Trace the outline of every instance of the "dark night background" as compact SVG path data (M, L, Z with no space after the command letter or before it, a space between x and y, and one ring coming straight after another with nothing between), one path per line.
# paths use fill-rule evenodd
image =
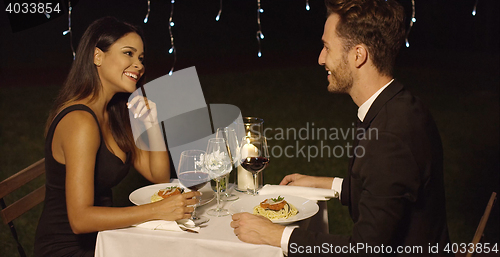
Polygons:
M326 11L322 0L310 0L311 11L305 11L305 0L276 0L262 1L262 7L265 11L261 14L262 28L265 38L262 42L263 58L257 58L257 43L255 35L257 29L256 14L256 1L248 0L224 0L221 20L216 22L215 17L219 9L219 0L179 0L175 3L174 20L176 24L173 28L178 60L176 70L195 65L199 73L238 71L268 67L296 65L315 65L321 46L321 37ZM485 52L489 57L498 54L499 47L498 12L499 1L478 0L476 17L471 15L475 0L431 0L427 1L416 1L416 20L409 37L411 47L402 49L401 56L412 55L428 55L427 58L436 60L426 65L439 64L445 58L467 59L473 53ZM71 62L70 35L63 36L62 32L68 29L66 5L61 2L61 8L65 12L47 21L43 14L12 14L7 17L5 10L1 15L1 43L2 71L11 74L1 84L8 85L33 82L18 81L28 67L42 76L34 83L38 85L49 84L63 80ZM170 1L151 1L151 12L148 24L142 22L147 12L147 1L117 0L98 1L94 0L72 1L74 7L72 15L73 44L76 49L79 39L88 25L94 20L107 15L111 15L135 24L142 25L146 35L148 77L154 78L167 73L174 58L167 53L170 46L168 30L168 20L170 13ZM405 7L408 16L411 15L411 0L399 1ZM401 62L411 62L411 58L400 58ZM40 72L40 69L50 69L50 72ZM31 25L36 26L20 30Z
M409 36L410 48L402 47L397 63L395 75L428 105L434 115L442 136L445 155L445 171L448 217L451 239L456 242L470 241L492 191L499 191L499 104L498 99L499 77L499 34L500 0L478 0L476 17L471 14L476 0L429 0L416 2L416 21ZM323 0L310 0L311 11L305 11L305 0L262 0L261 24L265 38L262 42L262 57L258 59L256 8L256 0L223 0L223 9L220 22L214 21L219 9L220 0L175 0L173 31L177 53L175 71L195 65L208 103L222 102L238 105L244 116L260 116L266 120L266 126L283 127L286 122L280 123L279 117L299 120L297 127L313 120L290 113L302 106L317 105L324 107L318 117L330 120L342 117L346 121L341 126L350 126L357 108L348 97L329 95L326 90L326 73L316 62L322 47L321 39L326 12ZM68 29L67 4L61 2L62 13L47 20L43 14L7 14L0 1L0 122L3 128L0 132L1 161L19 169L43 157L43 124L37 131L42 143L34 147L42 154L23 161L24 156L8 157L7 152L21 147L9 142L9 138L24 138L10 127L29 115L19 115L18 105L37 106L37 98L49 103L64 80L72 63L72 54L69 35L63 36L62 32ZM148 24L142 22L147 12L147 0L80 0L73 2L72 24L74 49L88 25L95 19L109 15L140 25L144 29L146 40L146 81L152 80L168 73L173 63L173 55L169 54L170 42L168 28L171 4L164 0L152 0ZM293 165L277 159L265 172L267 182L278 183L283 174L294 172L308 172L290 169ZM497 204L491 215L485 235L485 241L499 242L499 209ZM249 94L259 98L260 109L243 100L242 94ZM339 116L331 116L328 103L347 103L340 106ZM406 8L407 16L411 15L411 0L398 0ZM296 74L300 74L297 89L288 84ZM4 179L17 170L0 171L0 179ZM252 80L254 91L242 85ZM43 98L45 88L52 90L47 99ZM301 102L292 101L302 94ZM34 95L26 98L21 92ZM3 0L3 4L18 1ZM42 124L46 116L39 119ZM328 175L343 176L338 173Z

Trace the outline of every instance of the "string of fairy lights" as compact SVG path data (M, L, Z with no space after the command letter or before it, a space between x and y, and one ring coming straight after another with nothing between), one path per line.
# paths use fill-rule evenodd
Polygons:
M472 15L475 16L476 14L476 9L478 2L478 0L476 0L473 8Z
M408 38L412 27L414 26L412 25L416 22L415 13L415 0L411 0L412 6L412 13L410 21L410 24L408 29L406 33L405 43L406 47L410 47Z
M174 60L171 68L168 74L172 75L177 57L176 54L176 50L174 42L174 37L172 32L172 28L175 24L173 20L173 16L175 0L171 0L171 8L168 26L170 39L170 44L169 54L173 54L173 56ZM146 16L142 22L147 23L149 19L149 17L151 10L151 1L149 0L147 1L148 7L148 8Z
M220 18L222 11L222 0L220 0L220 6L219 11L216 17L216 21L219 21L220 19Z
M170 47L168 53L173 55L173 61L172 66L168 74L172 75L177 58L175 45L174 42L174 36L172 30L175 24L173 20L174 8L175 0L170 0L171 2L170 16L169 18L168 27L170 39ZM257 0L257 16L256 14L258 29L256 33L256 37L258 45L258 50L257 55L259 58L262 57L262 45L261 40L265 39L262 31L261 16L264 12L264 10L261 6L261 0ZM70 39L70 44L73 55L73 61L76 55L73 45L72 34L71 17L72 9L71 2L72 1L68 0L68 29L62 33L65 35L69 35ZM411 0L412 10L411 17L408 29L406 33L405 40L405 46L408 47L410 46L409 40L409 36L414 23L416 23L415 9L415 0ZM147 0L147 12L143 22L146 23L148 22L151 11L151 0ZM217 22L220 21L222 13L222 0L220 0L219 10L215 19ZM476 11L479 0L475 0L472 12L472 16L476 16L477 12ZM306 11L312 10L309 4L309 0L305 0L305 7ZM48 20L50 16L48 13L44 13Z
M72 7L71 2L72 1L68 0L68 30L67 30L62 33L64 36L69 34L70 40L70 44L73 56L73 60L75 59L76 55L73 45L72 34L72 30L71 19Z
M173 21L173 16L174 6L175 0L171 0L171 11L169 21L169 31L170 37L171 47L169 50L169 54L173 54L174 58L174 60L171 68L169 72L170 77L171 76L173 72L175 64L177 58L176 53L176 49L174 43L174 39L172 31L172 27L176 24Z
M148 20L151 8L150 9L151 5L150 0L147 1L148 5L148 8L146 16L143 22L146 23L148 22Z
M264 12L264 11L261 7L261 0L257 0L257 7L258 5L257 12L257 18L258 30L256 34L256 36L258 44L258 56L259 58L262 56L261 47L261 40L265 39L264 38L264 34L262 32L261 22L260 18L260 14Z

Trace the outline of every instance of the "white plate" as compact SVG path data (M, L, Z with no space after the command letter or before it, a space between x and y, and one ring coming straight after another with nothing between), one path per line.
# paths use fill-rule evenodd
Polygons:
M191 191L190 189L186 188L181 184L177 183L163 183L161 184L155 184L143 187L135 190L129 196L129 200L136 205L141 205L146 204L151 202L151 196L157 192L161 189L165 189L167 187L176 186L184 188L185 192ZM215 194L209 183L199 190L202 194L200 202L200 206L206 204L210 202L215 198Z
M319 211L319 207L316 202L316 201L294 196L281 195L287 202L293 205L297 208L298 212L296 216L291 217L287 219L272 220L272 222L278 224L285 225L302 220L306 219L314 215ZM279 195L272 195L259 195L250 197L246 197L242 199L236 201L229 207L229 211L233 214L242 212L246 212L253 213L253 208L259 204L266 199L271 198L275 198Z

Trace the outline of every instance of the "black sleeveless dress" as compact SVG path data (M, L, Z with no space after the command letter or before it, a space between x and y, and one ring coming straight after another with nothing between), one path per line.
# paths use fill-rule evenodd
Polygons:
M60 120L67 114L72 111L79 110L86 111L92 114L97 122L97 118L93 111L87 106L79 104L67 107L56 116L48 131L45 144L46 191L46 195L44 203L44 208L36 231L34 257L49 256L53 257L62 256L94 256L97 232L93 233L76 235L72 231L69 222L67 212L65 192L65 182L66 172L65 165L59 163L53 158L51 146L55 129ZM130 166L130 153L127 153L127 158L125 163L119 158L109 151L103 140L100 125L99 128L101 140L96 158L94 181L94 206L112 206L112 193L111 188L119 183L128 173Z

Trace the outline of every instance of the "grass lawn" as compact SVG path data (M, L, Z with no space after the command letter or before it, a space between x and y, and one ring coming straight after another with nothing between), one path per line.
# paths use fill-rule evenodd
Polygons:
M455 65L436 68L439 64L423 65L407 63L401 64L396 71L396 77L427 104L433 114L441 133L444 149L444 160L448 223L452 242L470 242L492 191L498 191L499 187L499 129L498 66L490 69L474 65L475 55L467 59L461 60ZM313 67L273 68L242 72L213 73L200 75L200 79L207 103L226 103L238 106L244 116L257 116L265 119L264 128L270 128L268 136L277 137L278 129L294 128L298 130L305 127L351 129L356 116L357 108L348 95L334 95L327 92L326 72L319 66ZM48 112L59 86L36 87L12 86L0 88L0 162L2 166L0 176L1 180L43 157L44 136L43 131ZM296 172L322 176L346 176L348 157L320 156L308 159L300 154L288 159L276 149L269 166L264 172L265 183L278 184L284 175ZM16 220L19 237L31 256L35 230L41 210L39 206ZM347 209L335 200L328 202L331 233L349 235L352 225ZM270 146L304 146L307 154L307 146L344 146L349 140L298 139L290 138L269 140ZM115 190L115 202L117 206L129 205L128 194L135 189L148 183L133 171ZM17 256L15 245L7 226L0 225L0 256ZM500 242L499 223L499 209L497 204L492 213L485 233L485 242ZM44 183L42 179L33 184Z

